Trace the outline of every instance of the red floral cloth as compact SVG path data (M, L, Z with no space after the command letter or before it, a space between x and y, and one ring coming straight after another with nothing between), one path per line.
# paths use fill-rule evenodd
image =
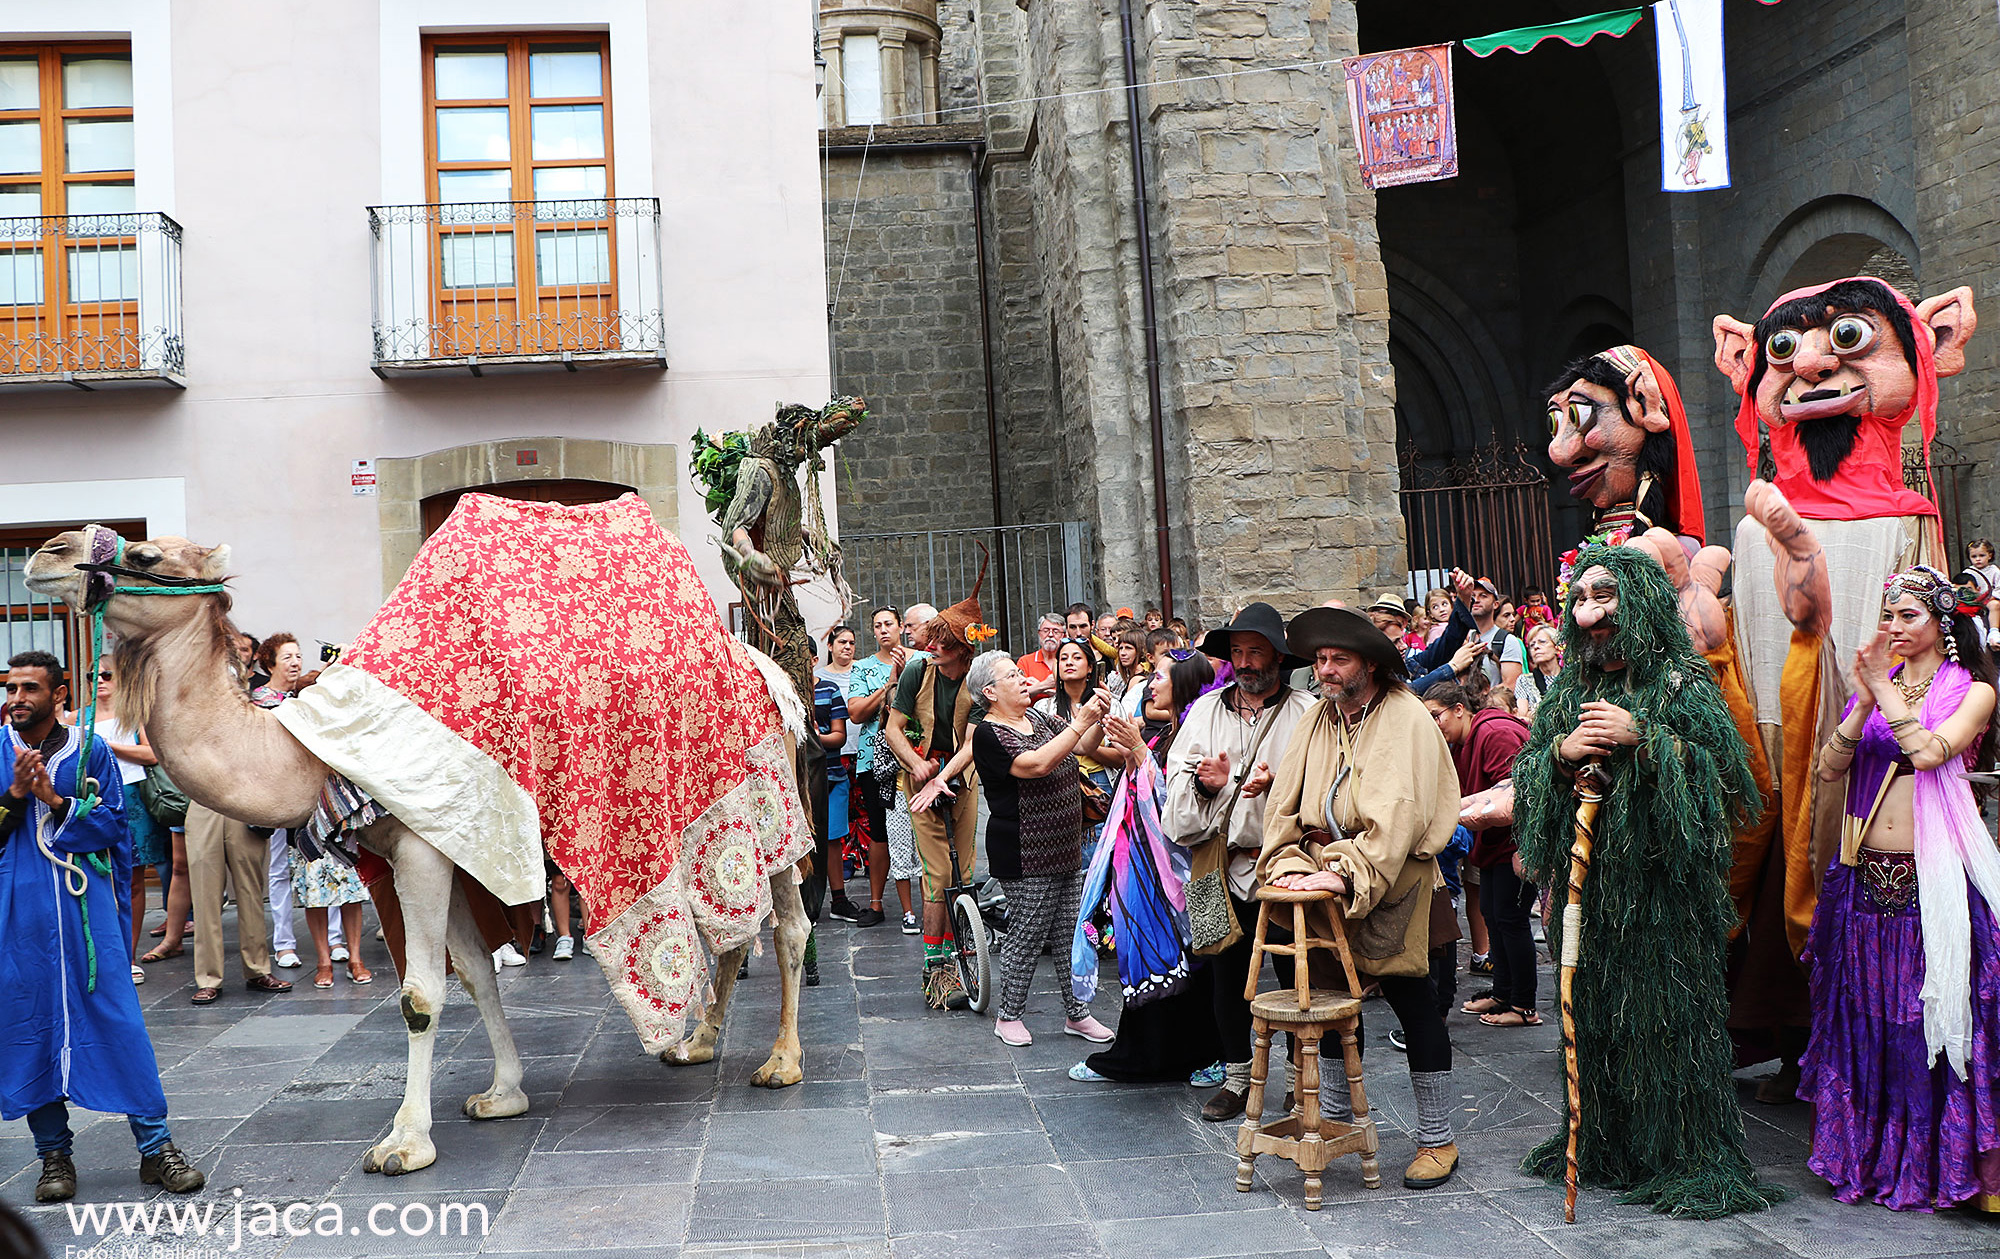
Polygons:
M650 1051L675 1043L706 1000L707 968L695 931L717 952L752 938L770 907L768 877L810 850L810 833L790 771L780 713L749 650L726 633L686 550L633 494L609 503L567 506L468 494L425 545L410 570L342 660L390 687L490 758L534 800L547 853L584 894L593 928L591 944Z

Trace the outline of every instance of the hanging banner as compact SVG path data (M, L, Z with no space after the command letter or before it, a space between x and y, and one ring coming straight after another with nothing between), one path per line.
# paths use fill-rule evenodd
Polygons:
M1342 61L1350 116L1353 125L1363 179L1371 189L1452 178L1459 172L1448 44L1348 57Z
M1725 188L1730 185L1725 108L1725 78L1721 0L1662 0L1654 5L1659 65L1661 150L1664 191L1685 192Z

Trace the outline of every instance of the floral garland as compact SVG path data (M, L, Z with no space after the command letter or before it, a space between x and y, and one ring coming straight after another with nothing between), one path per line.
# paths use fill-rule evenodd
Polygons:
M1599 545L1615 547L1623 545L1631 535L1630 528L1618 528L1586 537L1578 546L1564 553L1559 559L1557 589L1557 607L1565 605L1569 588L1576 575L1576 562L1581 551L1592 546Z

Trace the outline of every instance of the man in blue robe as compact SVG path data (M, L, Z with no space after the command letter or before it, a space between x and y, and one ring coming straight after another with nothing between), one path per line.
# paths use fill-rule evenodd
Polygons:
M44 1166L35 1194L41 1203L71 1199L77 1190L66 1101L97 1111L125 1114L139 1146L141 1181L181 1194L199 1190L206 1181L171 1141L157 1065L130 976L130 853L120 776L111 751L101 739L92 740L86 772L80 776L81 733L57 721L67 691L60 662L47 652L29 651L11 658L5 686L8 727L0 748L0 844L0 968L0 1119L26 1117ZM94 779L102 797L86 809L80 778Z

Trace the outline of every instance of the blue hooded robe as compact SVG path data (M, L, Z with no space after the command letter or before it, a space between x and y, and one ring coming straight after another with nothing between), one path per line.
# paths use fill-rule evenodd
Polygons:
M27 812L5 835L0 854L0 1052L0 1119L16 1119L58 1098L95 1111L156 1118L168 1113L156 1061L130 975L130 902L131 856L120 774L112 753L101 737L92 740L88 774L98 782L101 798L85 817L77 817L79 731L67 727L67 737L47 765L55 791L71 801L61 822L37 799L0 802ZM46 826L50 849L68 856L88 877L81 899L68 891L69 876L40 850L35 835ZM16 754L26 746L10 727L0 739L0 783L12 784Z

